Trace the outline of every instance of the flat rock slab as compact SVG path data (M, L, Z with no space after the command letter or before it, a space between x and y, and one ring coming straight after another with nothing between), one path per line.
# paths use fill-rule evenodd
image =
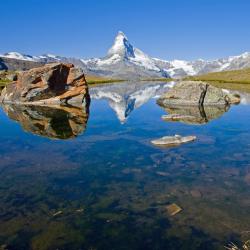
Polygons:
M177 214L182 211L182 208L176 204L174 203L171 204L166 207L167 211L170 216L173 216Z
M151 141L152 144L159 146L173 146L178 145L189 142L196 140L196 136L187 136L183 137L179 135L174 135L176 136L165 136L161 138L154 140Z

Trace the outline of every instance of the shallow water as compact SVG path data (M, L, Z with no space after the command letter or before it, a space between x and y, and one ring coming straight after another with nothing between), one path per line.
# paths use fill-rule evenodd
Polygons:
M250 112L249 97L245 94L242 104L222 110L208 110L206 120L198 118L199 124L162 121L161 116L167 112L157 105L155 97L166 91L172 83L120 83L107 86L91 88L90 92L92 98L89 112L76 109L59 110L38 110L27 107L22 109L4 107L0 112L0 155L0 245L4 249L193 249L222 249L231 241L239 244L250 237ZM198 139L194 142L171 148L158 148L149 143L153 139L175 134L186 135L196 135ZM167 206L174 203L183 209L177 214L171 217L167 210Z

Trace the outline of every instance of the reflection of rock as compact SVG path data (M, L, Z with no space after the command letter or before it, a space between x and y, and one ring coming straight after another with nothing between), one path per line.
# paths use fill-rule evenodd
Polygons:
M176 136L165 136L161 138L154 140L150 141L152 142L152 144L159 146L173 146L178 145L189 142L196 140L196 136L187 136L183 137L179 135L174 135Z
M33 133L37 135L58 139L64 139L73 138L80 134L85 130L88 118L89 111L87 106L83 108L69 106L55 106L55 105L51 107L47 106L35 106L31 105L27 106L21 105L14 105L6 104L2 106L7 115L12 119L20 123L22 127L25 131Z
M203 124L207 123L212 120L218 118L228 111L230 106L178 106L164 106L164 108L168 114L169 115L163 115L162 118L163 120L167 121L182 122L188 124Z
M55 104L57 105L62 104L79 104L89 101L88 89L86 81L83 73L81 69L75 68L73 64L53 63L47 65L19 73L17 81L7 85L1 93L0 102L9 103L21 103L25 104L29 103L36 104L48 104L46 105Z
M174 87L164 94L158 99L158 104L165 106L166 105L194 105L198 106L205 105L226 105L234 103L239 103L241 98L237 95L234 95L226 92L220 89L210 85L204 82L188 81L182 81L177 83Z
M132 111L138 108L155 96L158 96L165 92L171 87L172 87L173 83L164 83L148 82L150 83L142 82L123 82L125 83L111 84L104 86L90 87L90 93L91 99L101 99L108 100L110 106L115 112L119 120L124 123Z

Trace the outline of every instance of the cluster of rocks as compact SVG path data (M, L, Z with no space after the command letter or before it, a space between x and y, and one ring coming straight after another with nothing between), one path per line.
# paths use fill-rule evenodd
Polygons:
M157 101L158 104L163 107L167 111L168 115L161 116L164 121L174 121L183 122L189 124L203 124L208 122L220 116L230 108L230 104L236 104L240 102L240 96L236 94L232 94L210 85L207 83L199 81L180 81L171 89L160 97ZM156 140L153 140L152 143L156 145L165 146L179 145L188 142L193 141L197 138L194 136L190 136L182 137L178 135L173 136L166 136Z
M79 68L75 68L73 64L53 63L40 67L31 69L27 71L20 72L17 77L17 80L7 85L1 93L0 102L5 103L23 104L44 105L76 104L80 104L89 102L88 88L83 71Z

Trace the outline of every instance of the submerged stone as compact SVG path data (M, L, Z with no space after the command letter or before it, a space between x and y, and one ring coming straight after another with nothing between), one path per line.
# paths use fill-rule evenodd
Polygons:
M182 208L176 204L174 203L171 204L166 207L167 211L170 216L173 216L182 211Z
M195 198L201 198L202 197L202 193L198 190L196 189L194 189L190 191L191 196Z

